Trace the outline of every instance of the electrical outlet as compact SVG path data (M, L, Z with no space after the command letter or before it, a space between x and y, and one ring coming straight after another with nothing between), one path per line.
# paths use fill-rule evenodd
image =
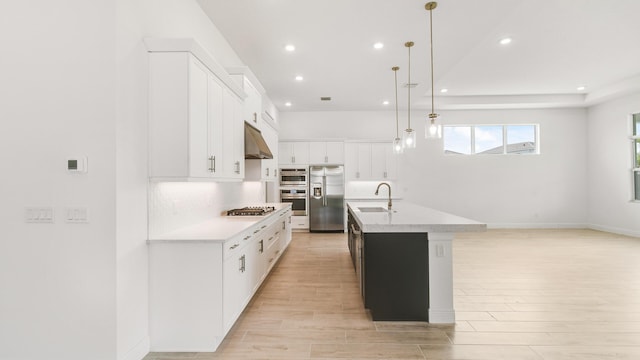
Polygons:
M441 244L436 244L436 257L444 257L444 246Z

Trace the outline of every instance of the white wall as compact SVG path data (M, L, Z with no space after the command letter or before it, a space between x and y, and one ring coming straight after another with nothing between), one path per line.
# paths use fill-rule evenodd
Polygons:
M0 162L3 166L0 190L0 227L2 234L0 241L0 359L114 359L116 339L116 280L115 267L116 251L115 122L116 66L114 60L115 38L115 3L110 0L83 1L79 0L57 1L0 1L0 40L3 50L0 60ZM24 218L24 207L52 207L56 215L54 224L26 224ZM89 224L65 224L63 210L67 207L86 207L89 211ZM88 157L89 173L82 175L71 175L66 172L66 157L78 155Z
M525 155L491 156L444 156L442 149L442 140L428 141L423 138L425 113L412 112L412 127L418 131L418 146L414 151L406 151L399 160L399 189L393 189L395 194L420 204L485 222L495 227L586 227L587 186L585 181L587 161L585 156L586 146L585 109L562 109L557 110L504 110L450 111L443 114L445 124L483 124L528 123L540 124L541 142L541 154L533 156ZM327 138L370 139L392 139L395 135L395 116L393 112L281 112L281 140ZM400 114L400 131L407 126L406 112Z
M0 359L141 359L148 350L147 239L147 54L142 42L145 36L195 38L225 66L242 66L240 60L194 0L105 0L91 1L65 0L56 2L43 1L0 2L0 37L4 51L0 61L0 120L0 162L4 167L0 190L0 229ZM24 220L25 207L51 207L55 214L54 224L27 224ZM82 175L70 175L65 171L66 157L87 156L89 161L89 173ZM68 207L86 207L89 211L89 224L67 224L62 213ZM236 185L222 185L219 191L232 196L240 191Z
M635 94L607 102L590 108L588 112L588 155L589 159L588 176L589 181L588 196L588 214L589 222L593 228L640 237L640 203L630 202L632 195L631 188L632 146L628 136L632 135L629 114L640 113L640 94Z

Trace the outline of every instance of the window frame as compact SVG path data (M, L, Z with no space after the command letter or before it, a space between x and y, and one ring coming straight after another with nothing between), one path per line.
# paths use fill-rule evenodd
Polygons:
M484 124L451 124L443 125L443 138L445 134L444 127L470 127L470 154L461 153L447 152L445 148L445 141L443 140L443 154L449 156L490 156L497 155L524 156L539 155L541 154L540 141L540 124L532 123L508 123L488 124L482 123ZM535 147L534 151L525 153L507 152L508 145L507 128L510 126L534 126L534 141ZM476 147L476 138L475 133L476 127L483 127L486 126L502 126L502 153L487 153L483 152L479 153L475 153Z
M631 166L630 175L631 179L630 183L631 191L631 202L636 203L640 203L640 194L636 194L636 190L640 185L636 183L636 174L640 174L640 164L638 164L637 143L640 143L640 134L634 134L636 127L636 116L640 121L640 111L629 114L630 133L631 135L629 137L631 146L631 160L630 162Z

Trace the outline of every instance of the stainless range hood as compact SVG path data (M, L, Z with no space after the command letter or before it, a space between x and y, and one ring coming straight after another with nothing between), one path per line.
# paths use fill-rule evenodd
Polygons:
M262 135L260 130L249 124L250 123L245 122L245 159L273 159L273 155L268 146Z

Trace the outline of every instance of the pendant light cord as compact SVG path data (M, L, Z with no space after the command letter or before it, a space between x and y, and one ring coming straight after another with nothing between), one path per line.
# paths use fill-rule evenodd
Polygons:
M393 67L392 70L394 71L395 85L395 105L396 125L396 138L399 138L399 130L398 111L398 94L397 77L397 73L398 67Z
M433 67L434 69L433 47L433 30L432 9L429 10L430 26L430 42L431 64L431 100L432 109L431 113L434 114L434 72Z
M408 53L409 57L408 62L408 82L407 86L408 90L408 129L411 129L411 125L410 121L411 115L410 108L411 100L410 96L411 90L411 80L410 82L411 76L411 47L414 43L409 43L411 44L407 46L408 48Z

